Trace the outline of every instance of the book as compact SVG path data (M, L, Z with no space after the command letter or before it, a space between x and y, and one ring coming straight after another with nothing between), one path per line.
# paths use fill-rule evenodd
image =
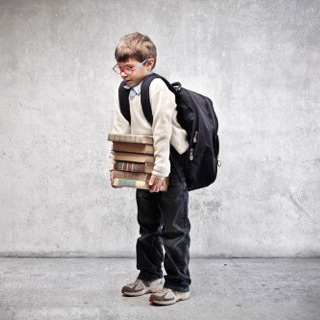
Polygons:
M115 151L114 156L115 161L138 162L136 163L146 163L144 162L154 163L154 157L153 155L141 154L136 153L120 152L116 152Z
M114 160L115 160L113 176L114 179L113 184L114 186L127 187L150 190L149 183L153 169L155 159L154 155L153 140L153 136L125 134L108 134L108 140L113 142L112 149L114 153ZM160 191L167 191L169 183L169 177L166 177L161 187Z
M113 142L113 151L118 152L126 152L133 153L148 154L152 155L154 154L154 150L153 145L138 143L133 143L117 142Z
M114 165L114 169L120 171L142 172L148 173L152 173L153 169L153 163L136 163L132 162L116 161Z
M148 181L150 180L151 174L149 173L131 172L124 171L120 171L114 170L113 173L113 177L116 178L128 180Z
M153 145L153 138L152 136L144 135L123 134L109 134L108 136L108 140L114 142L122 142L133 143L148 144Z
M123 179L115 178L114 181L113 185L116 186L129 187L133 187L133 188L149 190L149 188L148 181L144 181L134 180ZM167 191L168 187L168 180L169 179L165 178L164 182L165 183L161 186L160 191Z

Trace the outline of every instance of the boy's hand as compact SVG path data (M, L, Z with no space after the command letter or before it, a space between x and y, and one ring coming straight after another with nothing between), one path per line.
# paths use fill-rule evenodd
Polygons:
M156 176L152 175L149 181L149 191L152 192L159 192L163 183L164 179L165 178L160 178Z
M113 188L122 188L122 186L115 186L113 185L114 181L113 170L111 170L110 173L110 181Z

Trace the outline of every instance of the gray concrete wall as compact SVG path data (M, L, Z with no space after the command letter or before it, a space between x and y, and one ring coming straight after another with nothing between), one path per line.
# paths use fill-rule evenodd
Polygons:
M148 34L157 45L159 53L156 71L172 81L180 80L184 86L210 96L214 102L220 122L221 152L222 166L216 183L208 188L190 193L191 245L191 256L320 256L320 142L319 76L320 52L319 38L319 1L224 1L98 1L0 0L0 147L1 180L0 185L0 252L2 256L26 255L65 256L134 256L138 227L136 217L135 191L131 189L112 189L107 175L109 143L105 142L111 123L113 97L120 78L110 70L115 63L113 55L116 42L125 33L136 31Z

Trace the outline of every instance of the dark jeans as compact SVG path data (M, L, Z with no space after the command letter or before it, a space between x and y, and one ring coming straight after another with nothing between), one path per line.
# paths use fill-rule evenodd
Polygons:
M189 234L191 226L188 216L188 206L189 196L186 184L184 179L180 179L173 165L171 163L171 172L169 176L169 184L168 191L164 192L161 191L152 193L148 190L136 189L136 197L138 209L138 220L140 227L140 236L137 241L136 249L137 257L137 268L140 272L138 278L148 281L163 277L162 266L163 261L167 275L165 277L165 287L184 292L188 291L191 283L188 264L190 259L189 249L190 245L190 238ZM164 245L165 251L164 257L162 245Z

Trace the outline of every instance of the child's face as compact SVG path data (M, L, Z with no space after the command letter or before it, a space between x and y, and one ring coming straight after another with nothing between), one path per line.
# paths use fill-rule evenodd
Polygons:
M147 60L145 64L141 65L140 66L141 62L131 58L125 62L119 63L121 62L116 63L122 68L126 66L128 66L132 68L139 66L138 68L134 70L132 74L128 75L122 70L121 75L122 79L126 81L126 85L130 86L128 87L133 87L140 83L151 69L152 69L154 63L154 59L151 58Z

